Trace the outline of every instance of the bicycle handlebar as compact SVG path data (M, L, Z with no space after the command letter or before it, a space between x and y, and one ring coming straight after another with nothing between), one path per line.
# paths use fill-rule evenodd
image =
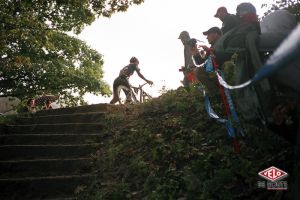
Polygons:
M140 87L141 87L141 88L147 84L149 83L145 82L144 84L138 86Z
M130 84L131 87L134 88L141 88L147 84L149 83L145 82L144 84L140 85L137 87L134 86Z

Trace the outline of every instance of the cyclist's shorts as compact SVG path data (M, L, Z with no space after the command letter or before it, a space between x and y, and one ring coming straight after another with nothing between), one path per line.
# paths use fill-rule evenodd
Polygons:
M119 95L117 93L118 91L117 90L120 85L126 86L126 87L130 88L130 85L128 79L125 77L120 76L118 77L114 80L113 87L113 91L115 95Z

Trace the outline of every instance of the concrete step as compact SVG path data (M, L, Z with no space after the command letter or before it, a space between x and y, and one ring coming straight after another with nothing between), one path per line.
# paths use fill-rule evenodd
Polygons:
M16 121L0 129L0 199L16 199L25 200L29 199L66 200L76 199L74 192L77 188L88 186L94 178L92 166L92 156L99 148L101 140L109 134L105 129L105 114L111 110L118 110L122 111L123 107L104 104L98 104L94 105L40 111L34 114L27 113L17 117Z
M7 200L35 200L40 199L38 200L45 199L71 199L75 196L75 192L81 187L85 187L91 184L91 183L95 178L95 176L91 174L86 174L82 175L63 176L43 177L32 177L9 179L0 179L0 199Z
M23 134L35 132L36 133L68 133L73 132L71 133L90 132L95 133L100 132L104 129L104 124L98 123L59 123L57 124L41 124L21 125L7 125L6 128L6 133L15 134Z
M55 176L78 175L88 173L92 171L91 166L92 160L89 156L84 158L66 159L51 159L29 160L22 160L4 161L0 161L0 169L1 173L0 175L0 179L16 178L33 177L42 177Z
M53 115L70 114L80 113L97 112L105 112L107 111L107 107L111 105L107 104L94 104L92 105L81 106L75 107L63 108L48 110L42 110L35 113L35 115L42 116L49 115Z
M0 146L0 161L19 160L42 159L49 159L78 158L87 157L94 153L99 145L97 142L93 144L83 144L61 145L4 145Z
M38 134L10 134L0 135L0 145L5 145L3 144L10 145L21 145L19 144L26 145L46 145L53 144L51 145L60 144L87 144L94 143L101 140L101 135L103 138L104 134L92 134L88 133L80 134L82 133L72 134L54 134L56 133L48 134L40 134L36 133Z
M105 112L90 112L88 113L78 113L70 114L50 115L46 115L38 116L40 115L22 116L19 117L12 123L20 125L41 124L45 124L72 123L92 123L103 122L105 119Z

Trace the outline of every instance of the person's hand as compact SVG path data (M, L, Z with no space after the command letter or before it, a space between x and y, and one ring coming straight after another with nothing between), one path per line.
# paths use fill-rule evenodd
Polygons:
M150 85L153 85L153 82L149 80L146 82Z
M205 51L209 51L211 49L205 45L199 45L199 47L200 47Z
M184 70L184 66L181 66L180 70L179 68L179 72L185 71Z
M204 50L202 50L199 52L201 57L204 58L206 54L206 51Z

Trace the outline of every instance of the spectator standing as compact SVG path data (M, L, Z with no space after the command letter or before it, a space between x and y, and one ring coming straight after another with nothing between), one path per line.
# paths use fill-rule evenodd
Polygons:
M203 33L207 38L208 43L211 45L211 47L208 47L204 45L199 45L203 50L199 52L196 45L193 47L191 49L194 59L197 65L199 65L205 62L208 58L210 54L211 50L212 47L219 39L222 35L222 31L217 27L213 27ZM207 73L206 69L202 67L197 67L194 71L195 74L197 78L205 87L209 93L217 93L218 91L218 84L217 77L212 73Z
M194 68L195 68L195 64L194 66L192 59L192 54L189 42L190 40L190 36L188 32L186 31L182 31L179 36L178 39L180 39L184 47L184 66L179 70L182 71L184 75L183 84L185 88L189 88L190 82L188 78L188 75L190 71Z
M219 7L217 10L216 15L215 13L214 17L218 18L223 22L221 30L223 34L227 33L230 30L239 24L239 20L237 16L229 13L228 12L226 8L227 7Z

